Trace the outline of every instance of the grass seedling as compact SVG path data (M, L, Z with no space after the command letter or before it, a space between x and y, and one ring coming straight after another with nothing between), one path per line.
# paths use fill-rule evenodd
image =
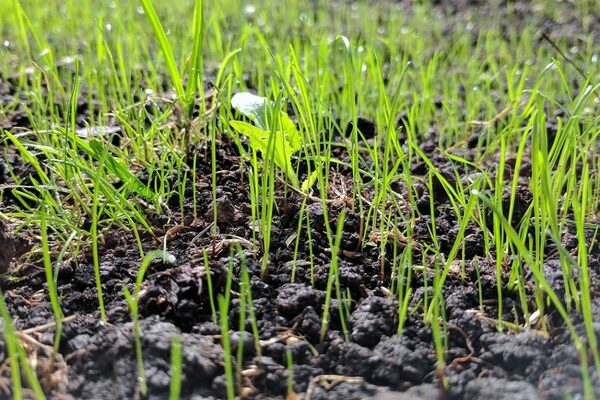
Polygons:
M339 215L335 240L331 249L331 259L329 268L326 292L326 296L323 308L323 312L320 333L322 341L325 337L329 326L330 320L329 312L334 284L335 282L338 302L341 300L341 295L339 289L339 274L338 265L339 261L338 257L343 231L345 216L345 210L342 210L341 214ZM342 311L342 305L339 306L340 314L340 319L342 324L346 323ZM344 333L347 334L346 329L344 329Z
M208 254L207 254L206 250L203 250L202 253L205 271L206 271L206 275L208 294L209 301L211 312L211 318L214 323L217 323L217 314L213 289L211 270Z
M504 249L504 237L499 217L497 215L493 215L493 237L495 242L496 252L495 262L496 272L497 308L498 323L497 328L500 332L503 328L502 326L503 310L502 273L505 254ZM496 175L494 191L495 195L495 203L501 210L504 190L504 177L505 159L502 155L506 154L506 140L505 135L502 135L500 141L500 159L498 169Z
M40 224L43 260L45 275L48 286L48 293L56 324L56 329L54 343L54 350L57 351L60 345L60 341L62 333L62 321L64 317L61 308L55 283L52 265L50 258L50 251L48 242L47 213L45 206L42 204L40 211Z
M221 343L224 353L224 357L226 382L226 391L227 399L231 400L235 399L235 381L234 376L230 341L229 336L229 325L227 316L228 310L228 306L227 299L223 296L219 296L218 300L219 306L219 311L221 315L220 320L221 332Z
M236 364L235 368L236 372L235 376L236 380L236 387L241 388L242 386L242 376L244 352L244 342L247 334L246 329L247 296L249 288L243 282L240 285L239 312L238 331L238 340L237 351L235 356Z
M191 64L187 84L188 86L184 88L183 74L179 72L175 59L175 56L168 39L167 35L155 10L151 0L140 0L142 6L155 35L166 63L169 76L174 87L179 101L181 102L189 118L193 108L197 89L202 90L203 86L202 77L202 47L204 32L204 21L203 0L195 0L194 18L193 23L194 28L193 45L193 51L191 57Z
M535 278L537 284L544 292L563 320L569 332L581 359L582 377L584 385L585 397L590 399L594 397L592 392L588 368L588 359L587 352L578 334L573 325L566 309L559 297L553 290L541 271L536 266L536 262L532 254L531 250L526 247L522 240L514 229L508 222L500 210L496 208L488 198L476 190L472 192L472 196L479 198L499 217L503 227L509 239L519 252L529 266L531 271Z
M581 177L581 183L579 196L574 196L572 202L578 241L579 245L578 250L577 264L579 268L580 275L579 280L580 310L583 317L587 339L596 370L600 370L600 356L597 338L594 328L594 320L591 308L592 304L590 289L591 285L589 272L588 251L588 241L585 232L585 217L590 188L589 167L588 163L584 161Z
M252 288L244 253L241 248L238 247L238 253L240 256L242 262L240 290L240 299L245 298L248 307L248 311L252 333L255 345L255 350L259 359L262 353L262 348L260 344L260 338L254 306L251 287ZM243 328L240 321L241 330L245 330L245 320Z
M236 385L235 384L234 372L230 339L229 324L229 310L231 291L233 267L232 259L233 257L233 252L231 252L226 284L224 294L218 296L219 312L219 318L221 330L221 343L224 355L224 365L226 381L226 394L228 400L233 400L235 396Z
M182 371L182 339L178 334L172 339L171 350L171 358L170 362L171 366L171 380L169 394L169 400L179 400L181 393Z
M158 250L154 250L145 255L142 261L135 281L133 295L126 286L122 289L130 310L131 317L134 325L133 330L135 341L136 360L138 369L138 379L140 387L140 393L145 397L147 393L147 384L142 352L142 342L141 338L142 334L139 318L138 302L142 284L147 270L153 260L159 258L163 260L163 262L174 263L176 258L168 252Z
M92 257L94 269L94 275L96 283L96 288L100 313L102 321L106 322L107 320L102 291L102 284L100 274L100 269L98 249L98 235L99 205L99 181L104 169L104 157L102 157L98 166L96 178L94 184L94 188L92 200L92 222L90 228L90 233L92 244Z
M410 242L401 255L399 265L397 266L396 279L394 280L396 289L399 308L398 313L398 322L397 333L401 334L404 328L405 323L408 317L408 308L412 293L411 281L412 277L412 270L413 244Z
M360 215L364 215L362 200L362 196L360 196L360 189L364 186L360 174L359 163L361 159L359 151L359 135L363 135L359 132L358 125L358 110L357 103L360 96L360 84L361 80L357 72L355 56L349 39L342 35L338 35L335 39L343 44L344 54L344 94L346 97L345 102L348 107L351 118L351 130L348 145L348 153L350 154L351 166L353 177L353 186L354 196L358 201Z
M450 271L450 267L461 247L462 240L464 239L464 234L469 221L471 218L476 202L476 196L471 196L468 201L464 213L459 220L459 229L454 244L445 260L444 268L434 281L434 289L432 297L432 301L427 310L425 316L425 320L431 322L435 318L435 314L440 306L438 302L444 301L442 293L444 284Z
M3 321L3 332L10 369L10 375L12 387L12 398L16 400L20 400L24 398L33 398L37 400L42 400L46 398L35 372L30 364L30 359L21 345L19 337L13 326L11 317L5 302L4 293L0 292L0 315ZM22 386L22 377L21 373L24 373L27 381L31 389L32 393L28 393Z
M434 345L436 352L436 357L437 361L436 366L439 381L441 389L445 391L447 387L448 383L445 373L446 366L445 357L445 352L444 337L445 321L442 315L444 305L443 300L433 301L429 309L433 309L432 319L430 323Z
M0 292L0 311L3 321L3 330L6 349L11 373L12 395L15 400L21 400L23 397L23 392L21 374L19 363L20 360L18 347L20 346L19 340L15 333L11 317L4 299L4 294Z
M292 399L295 393L294 390L294 372L293 355L291 349L287 348L286 351L287 374L287 399Z

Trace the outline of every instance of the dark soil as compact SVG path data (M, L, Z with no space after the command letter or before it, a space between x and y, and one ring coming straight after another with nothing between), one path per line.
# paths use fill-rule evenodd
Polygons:
M347 305L334 299L330 305L331 324L323 341L320 333L330 255L321 203L308 204L314 272L306 262L312 257L305 231L300 245L294 283L290 282L294 249L287 240L296 234L302 198L292 192L278 192L268 274L261 274L259 255L246 246L252 239L247 181L240 168L239 154L234 145L225 140L218 142L218 236L211 236L212 211L209 150L198 147L197 194L200 219L192 224L191 212L182 218L186 226L168 239L168 250L176 256L176 266L154 260L145 277L140 303L143 353L150 399L166 399L170 382L170 354L172 339L179 334L183 343L182 398L205 399L224 398L226 385L220 327L212 320L207 278L201 251L208 251L214 295L223 294L229 269L233 277L229 322L233 354L243 345L241 390L251 399L286 398L289 353L293 360L293 392L311 399L561 399L566 396L581 397L582 385L578 354L563 323L552 309L547 310L551 328L547 335L532 329L497 331L494 320L498 315L495 260L484 257L483 232L474 225L467 230L464 271L452 271L444 289L449 349L443 374L436 369L436 355L430 327L423 323L423 295L430 290L434 272L427 266L414 269L411 284L413 292L409 309L414 310L398 335L398 301L389 295L391 250L382 274L380 246L360 242L360 215L350 202L332 202L328 211L334 226L343 208L347 211L339 261L340 285L352 296ZM122 288L132 290L140 262L133 234L115 229L102 239L100 266L108 323L100 322L92 262L88 255L61 263L57 282L63 311L69 318L64 324L58 355L47 349L53 342L52 314L44 274L38 262L11 268L13 279L2 281L1 286L17 329L26 330L26 347L35 364L44 390L56 399L126 399L139 397L133 327ZM417 244L433 243L427 227L432 218L436 219L438 241L447 255L458 232L456 218L440 185L435 183L431 194L423 184L417 202L419 217L412 240ZM0 221L0 272L32 245ZM478 172L452 163L437 150L438 133L434 132L421 146L443 175L453 184L457 168L465 179ZM262 354L256 353L247 305L246 320L241 322L240 279L243 264L248 268ZM592 246L589 257L593 299L593 315L600 320L600 246ZM523 326L518 294L504 289L502 320ZM517 189L514 222L524 216L532 197L524 180ZM562 276L559 259L549 256L544 273L556 291L561 292ZM18 110L1 124L6 128L31 127ZM0 399L9 397L3 386L10 386L10 373L5 363L0 371ZM473 142L455 151L463 157L473 161L480 150ZM153 227L163 235L174 225L166 218L153 216ZM439 6L453 15L471 12L467 2L453 2L455 9ZM349 306L347 341L343 333L338 310ZM566 232L563 242L568 251L576 251L573 232ZM411 167L415 176L426 176L428 166L417 162ZM557 32L579 26L571 21L550 25ZM144 238L145 251L154 250L161 244L149 236ZM360 119L358 129L369 131L375 126L367 119ZM407 196L406 188L399 181L392 186L400 196ZM600 397L599 373L592 371L593 382ZM348 185L352 178L340 170L337 178ZM584 332L583 321L574 314L576 330ZM24 168L10 151L14 157L5 161L14 167ZM0 184L9 181L0 163ZM12 200L8 188L2 196L6 206ZM435 196L435 210L431 216L429 196ZM243 255L229 252L241 244ZM506 284L509 276L502 276L502 285ZM417 248L414 260L421 260ZM0 354L7 354L3 343Z

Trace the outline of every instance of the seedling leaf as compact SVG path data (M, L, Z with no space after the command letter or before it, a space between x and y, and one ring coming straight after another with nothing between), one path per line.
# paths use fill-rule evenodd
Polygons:
M283 131L290 146L295 152L301 148L302 144L302 136L298 131L294 123L288 115L284 112L275 112L273 102L264 97L259 96L246 92L236 93L232 98L231 103L232 107L245 116L249 118L254 122L256 126L264 131L269 131L274 129ZM272 119L279 115L279 120L273 124Z
M268 131L267 116L267 105L272 106L272 102L263 97L257 96L247 92L243 92L241 93L236 93L232 98L231 103L232 107L253 121L256 125L256 126L264 131Z
M302 136L289 116L285 113L274 109L274 103L266 98L246 92L234 94L231 101L232 107L253 121L256 126L242 121L230 121L231 127L249 138L251 147L256 151L260 151L264 157L272 157L276 166L284 171L295 187L299 187L299 182L296 176L290 158L303 146ZM269 152L270 135L275 135L272 139L273 146Z
M293 148L285 139L281 131L274 132L275 138L273 144L273 149L269 153L269 137L270 133L248 123L241 121L230 121L230 126L240 133L248 137L250 141L250 146L256 151L260 151L265 158L271 155L276 166L284 171L295 187L299 187L299 183L291 163L291 156L294 152Z
M107 169L119 178L128 189L147 199L151 199L155 197L154 192L145 185L132 173L115 158L111 155L103 144L99 141L95 139L88 142L76 136L72 136L79 148L97 161L99 161L103 159Z

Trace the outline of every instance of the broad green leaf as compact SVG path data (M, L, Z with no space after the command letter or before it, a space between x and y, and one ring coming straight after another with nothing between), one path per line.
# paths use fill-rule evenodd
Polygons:
M246 122L240 121L230 121L230 126L240 133L248 137L250 141L250 146L254 149L266 153L267 149L268 141L268 132L261 129Z
M298 131L294 123L288 115L282 112L281 115L281 123L282 129L285 133L286 139L289 144L293 150L295 152L301 149L303 140L302 139L302 135Z
M263 157L271 156L276 166L284 170L294 186L298 187L299 183L292 166L291 161L292 156L302 147L302 136L289 116L285 113L274 109L274 104L269 99L246 92L234 94L231 101L232 107L253 121L256 126L240 121L231 121L231 125L235 130L249 138L251 146L254 150L261 151ZM269 138L270 134L275 135L272 154L268 154ZM275 124L270 123L275 119Z
M232 107L253 121L257 126L259 128L266 132L269 129L267 119L269 108L273 106L272 102L265 98L260 96L257 96L248 92L243 92L237 93L232 97L231 103Z
M291 156L293 153L293 149L285 139L283 133L280 131L273 132L276 136L274 142L273 156L275 160L276 165L283 170L284 170L292 182L294 187L298 187L299 183L294 171L293 167L291 163Z
M232 107L250 119L261 129L265 131L269 131L275 128L275 130L282 130L285 134L286 139L294 151L294 152L300 149L302 145L302 137L291 118L284 112L274 112L274 106L273 102L264 97L259 96L246 92L242 92L234 95L231 101ZM270 122L275 115L280 115L280 120L274 128ZM277 125L281 124L281 129Z
M271 155L272 159L276 166L284 171L295 187L298 187L299 183L291 163L291 157L294 152L294 150L284 138L284 134L280 131L272 132L275 136L273 143L272 155L269 151L269 137L270 133L248 123L241 121L230 121L230 125L238 132L248 137L250 142L250 146L256 151L260 151L263 157L267 157Z

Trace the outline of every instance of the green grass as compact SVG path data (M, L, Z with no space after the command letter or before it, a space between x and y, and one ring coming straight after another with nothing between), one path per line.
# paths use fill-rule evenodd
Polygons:
M447 352L444 300L448 277L453 265L465 266L465 234L470 227L483 230L485 254L496 266L498 313L492 317L498 329L509 332L516 322L504 321L503 298L513 293L519 300L520 312L516 324L526 326L532 315L540 316L538 330L549 331L549 313L557 311L580 355L585 398L593 398L588 363L600 371L600 358L591 306L588 231L596 228L600 194L600 159L597 153L599 48L591 35L543 40L534 26L509 25L505 32L493 15L467 21L453 15L443 18L433 15L428 1L417 2L410 13L395 3L358 2L335 8L330 2L286 2L285 7L269 1L241 2L193 2L175 6L167 2L68 0L60 3L8 0L0 3L0 79L11 82L17 94L0 104L0 122L22 112L33 128L0 131L3 154L14 148L32 171L26 175L9 168L16 204L0 211L23 232L42 239L30 257L41 254L56 325L56 349L60 341L62 313L55 285L60 260L92 254L98 300L98 318L107 321L101 280L99 245L105 233L116 227L133 233L142 264L134 294L128 296L136 327L139 374L144 376L136 296L152 253L144 254L143 237L162 237L162 227L153 226L151 216L168 215L168 226L183 225L186 210L184 194L193 191L193 217L197 220L197 168L202 162L211 167L213 240L217 241L217 141L232 141L241 152L241 168L248 183L255 257L261 261L263 277L268 277L273 217L281 206L275 196L301 196L300 217L294 242L293 283L300 243L312 240L306 206L319 201L324 208L328 244L331 256L321 336L325 336L332 318L328 305L333 297L342 305L349 300L339 280L338 261L342 233L329 209L343 206L360 215L360 242L379 247L382 273L399 305L397 331L401 333L409 316L417 313L432 329L441 379ZM261 147L249 146L230 104L234 93L250 90L274 102L276 111L293 109L301 145L290 154L276 155L275 127L262 127L267 136ZM422 222L417 207L421 189L446 197L458 228L449 252L443 254L435 218L428 225L431 241L415 241L415 225ZM229 292L214 294L209 254L204 253L212 320L221 325L229 398L234 398L237 384L228 335ZM564 279L564 299L553 290L543 274L549 244L556 247ZM21 395L22 382L16 359L23 362L14 331L5 328L15 398ZM242 298L252 322L252 336L260 349L249 279L244 268ZM415 300L411 285L414 274L431 270L433 279L426 282L433 292ZM433 129L438 153L453 171L453 179L441 172L440 161L421 149ZM532 204L521 220L515 218L518 191L524 184L532 194ZM579 2L570 12L578 18L600 11L595 1ZM367 140L356 124L362 115L375 122L377 135ZM556 4L539 0L534 20L561 12ZM567 230L575 233L579 246L575 255L562 248L561 239ZM460 153L474 133L480 135L473 160ZM180 379L180 341L173 342L173 375ZM122 128L120 142L98 128L117 124ZM549 143L546 122L556 123L556 139ZM426 165L426 174L414 174L411 168L418 162ZM472 179L462 180L464 167L479 172ZM86 111L88 129L81 129L77 116ZM207 148L208 156L195 153L190 163L189 149ZM339 318L344 334L347 309L341 305ZM580 316L584 322L584 331L577 331L572 322ZM179 396L179 383L172 383L171 398ZM406 197L393 190L397 184L407 188ZM352 128L340 138L333 135L350 124ZM206 79L214 86L214 95L205 90ZM338 171L349 171L348 180L340 180ZM310 246L311 283L315 265ZM530 173L519 172L531 161ZM168 202L177 195L178 207ZM509 191L508 208L502 196ZM299 187L305 178L312 184ZM0 310L8 322L8 310ZM435 208L433 196L427 207ZM531 288L524 280L530 274Z
M164 251L154 250L146 255L142 261L139 270L135 283L132 294L126 286L122 289L129 308L131 317L133 324L137 369L138 368L137 374L139 385L141 396L147 396L147 384L142 352L142 332L139 313L139 299L143 281L147 270L153 260L160 258L163 262L173 264L175 261L175 257L169 253ZM176 370L176 365L173 365L173 369Z
M176 337L172 340L171 351L171 381L169 395L169 400L176 400L180 398L181 391L182 373L182 347L183 345L181 337Z

